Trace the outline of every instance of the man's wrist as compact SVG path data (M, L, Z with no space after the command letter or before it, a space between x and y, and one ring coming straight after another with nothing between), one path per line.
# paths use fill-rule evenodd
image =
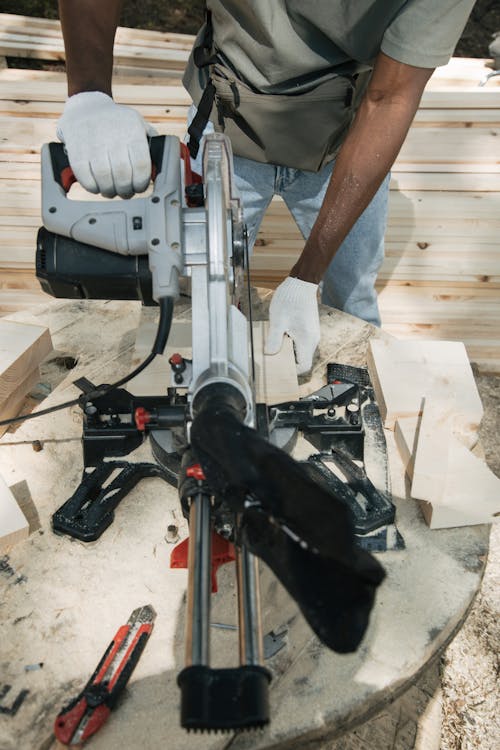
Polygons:
M315 252L308 250L307 245L303 252L291 270L289 276L303 280L315 284L319 284L322 279L328 265L328 263L325 265L319 252Z

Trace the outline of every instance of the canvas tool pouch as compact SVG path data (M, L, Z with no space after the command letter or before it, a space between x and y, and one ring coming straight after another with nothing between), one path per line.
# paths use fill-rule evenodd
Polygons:
M215 90L215 111L211 116L216 130L223 132L229 137L235 154L252 160L316 172L335 157L354 116L355 76L335 75L298 93L290 94L265 94L256 92L236 77L230 69L218 62L210 67L211 80Z

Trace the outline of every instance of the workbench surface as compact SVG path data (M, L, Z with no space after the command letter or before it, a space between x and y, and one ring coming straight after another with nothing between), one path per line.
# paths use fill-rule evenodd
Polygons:
M403 468L389 435L388 442L398 527L405 538L406 550L380 554L388 576L379 589L369 629L360 649L354 655L337 655L324 648L314 636L295 605L264 565L260 565L264 633L288 625L287 646L266 663L274 674L271 690L272 723L265 732L239 735L187 735L179 726L179 693L175 677L183 665L186 571L169 569L170 544L165 539L168 524L177 523L182 537L188 533L180 512L176 491L158 479L146 479L121 502L112 525L96 543L86 544L52 534L50 516L70 496L80 481L82 468L80 409L72 408L29 422L0 440L0 472L10 486L25 481L35 507L30 538L14 547L0 562L2 636L0 644L2 706L9 707L23 690L29 691L16 714L0 713L0 747L4 750L50 750L52 726L59 709L82 688L117 629L139 605L152 604L157 613L154 631L119 705L89 746L94 750L182 749L205 750L315 747L366 720L407 688L460 627L481 581L488 541L488 526L429 531L415 502L407 497ZM140 313L139 303L53 302L26 313L16 313L12 318L49 326L57 355L75 356L79 363L42 405L56 404L79 395L71 381L82 375L97 383L111 382L128 371ZM364 365L368 339L384 334L366 323L328 308L321 308L322 342L311 380L300 386L303 395L323 385L327 362ZM231 626L237 623L236 587L230 565L219 571L219 593L213 596L211 621ZM213 666L232 666L237 660L237 633L232 629L212 627ZM129 457L150 458L148 445ZM44 450L34 452L32 441L41 441ZM186 305L177 315L190 317Z

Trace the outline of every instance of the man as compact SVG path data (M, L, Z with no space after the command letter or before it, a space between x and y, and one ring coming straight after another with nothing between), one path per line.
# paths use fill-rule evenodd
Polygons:
M342 0L252 0L207 0L210 23L199 36L198 47L189 64L183 81L200 111L192 129L201 135L204 114L209 114L214 126L230 134L235 156L236 184L241 194L251 247L272 194L282 194L305 238L303 251L284 282L275 290L270 309L270 330L266 347L269 354L278 352L285 334L293 338L299 375L309 371L320 338L317 292L321 282L323 302L378 325L380 321L374 284L383 256L383 241L386 221L389 172L410 127L425 86L435 67L448 62L474 3L470 0L363 0L347 3ZM151 170L146 138L150 128L135 110L113 103L111 89L113 40L122 0L59 0L66 51L69 98L57 129L77 178L91 192L127 197L146 188Z

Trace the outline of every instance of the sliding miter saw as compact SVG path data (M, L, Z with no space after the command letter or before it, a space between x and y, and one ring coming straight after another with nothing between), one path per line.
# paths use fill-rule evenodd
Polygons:
M327 386L304 400L269 406L255 402L251 321L242 311L250 306L246 236L240 202L234 188L230 142L221 133L206 137L202 178L192 174L187 149L173 136L152 138L153 183L151 194L124 200L70 200L67 194L73 178L62 144L46 144L42 150L42 226L37 239L37 275L44 290L55 297L90 299L135 299L159 307L158 333L143 368L165 347L181 279L190 280L193 358L170 357L171 378L160 395L134 396L122 387L140 368L114 384L95 385L84 378L75 382L82 392L84 477L73 496L53 515L53 530L87 541L96 539L110 524L119 501L142 477L160 476L178 488L181 505L189 524L189 541L173 555L172 564L188 566L186 666L179 675L182 726L197 730L239 730L264 726L269 721L268 688L272 673L263 665L257 558L263 559L294 598L310 626L327 647L342 653L356 650L366 630L376 590L385 573L370 551L401 545L387 488L376 489L366 474L362 447L380 441L382 433L370 384L359 369L330 365ZM219 669L210 668L210 597L217 565L236 558L239 608L240 667ZM283 449L300 430L318 451L308 462L297 462ZM113 460L131 452L149 437L157 464L134 464ZM120 472L110 485L108 478L116 468Z

